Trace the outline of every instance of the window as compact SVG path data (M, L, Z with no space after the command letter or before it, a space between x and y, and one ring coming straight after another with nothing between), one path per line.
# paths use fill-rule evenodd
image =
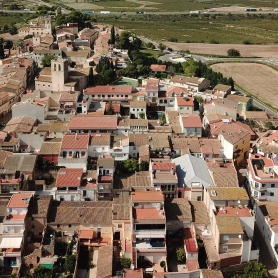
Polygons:
M261 193L261 196L264 196L265 194L266 193Z
M223 238L223 240L228 241L229 240L229 236L228 235L224 235Z
M118 228L122 228L122 224L118 224Z
M58 223L57 228L60 228L60 225Z
M270 196L274 196L274 193L272 192L271 191Z
M68 226L70 229L72 225L70 224Z
M224 251L228 251L228 246L223 246L222 249Z
M136 150L136 147L133 147L133 150Z
M262 184L263 189L265 186L266 188L266 184Z
M32 225L32 229L36 228L34 227L36 226Z
M275 184L271 184L271 187L274 188L275 186Z

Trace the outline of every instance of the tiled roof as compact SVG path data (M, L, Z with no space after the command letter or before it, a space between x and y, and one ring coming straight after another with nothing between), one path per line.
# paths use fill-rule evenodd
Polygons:
M151 187L152 186L151 181L150 175L149 171L141 171L134 173L132 176L128 177L127 181L130 188L142 187L147 188Z
M116 113L120 113L121 111L121 104L116 103L112 103L113 112ZM105 111L107 112L109 108L109 103L106 103L105 106Z
M48 217L48 224L76 224L85 226L89 226L92 224L97 227L98 224L108 226L112 226L112 202L100 201L96 202L78 201L70 202L72 201L65 201L57 202L59 201L54 201L50 208L50 211Z
M152 71L161 72L165 72L166 70L166 65L152 64L150 67L150 68Z
M112 268L113 256L113 252L112 245L108 245L106 246L102 246L99 248L97 266L97 270L96 277L101 278L112 277Z
M38 124L37 129L36 127L36 132L48 132L51 125L50 123L41 123L43 124Z
M12 155L12 152L7 151L3 150L0 150L0 168L4 167L6 160L8 156Z
M193 218L193 222L196 224L202 224L209 225L210 223L210 221L206 206L204 202L202 201L192 201L192 200L190 201L192 214Z
M129 192L126 192L126 195L124 192L123 195L118 198L114 198L113 201L113 220L129 220L130 218L131 201L130 199Z
M241 96L233 94L231 94L226 97L226 98L230 100L237 101L235 102L247 103L250 99L250 97ZM257 110L256 112L258 112Z
M90 145L95 146L110 146L110 139L111 135L109 134L94 134L92 135L91 136L91 141Z
M186 219L187 221L189 218L190 222L192 220L191 207L189 202L188 199L184 198L175 198L170 200L166 199L164 203L165 213L167 221L170 220L177 220L182 221Z
M145 87L146 91L158 91L159 85L159 79L152 78L148 78L147 83Z
M149 144L152 150L159 149L163 149L161 148L168 149L170 148L169 138L168 140L168 134L155 134L151 133L152 134L149 134L150 141L149 139ZM137 136L137 135L138 134L134 135Z
M150 149L149 145L143 145L139 147L139 157L141 160L142 161L146 161L148 162L150 158Z
M209 194L211 199L214 200L220 200L224 201L233 200L249 200L249 197L245 189L246 188L238 187L223 187L219 188L213 187L215 188L207 188L208 194Z
M241 223L240 218L236 216L216 216L216 222L220 234L230 234L237 233L241 234L243 233L243 229Z
M217 249L215 241L213 236L207 236L209 237L204 237L203 240L206 253L208 257L208 261L211 263L215 262L219 262L220 260L220 258Z
M146 108L146 101L130 101L130 108Z
M65 134L63 138L61 146L61 150L72 149L76 149L74 150L80 149L88 150L89 141L90 137L89 134Z
M101 85L99 86L89 87L85 89L84 94L84 95L103 94L120 94L118 95L125 94L131 94L132 90L132 86L130 85L123 85L113 86L105 85Z
M148 126L148 119L130 119L129 121L130 127L137 126L149 127Z
M221 271L219 270L201 269L203 270L201 270L203 277L204 278L224 278L224 277Z
M186 128L191 128L189 127L198 128L198 127L201 128L202 126L202 124L200 116L196 114L186 114L181 116L182 118L183 127Z
M171 78L170 82L183 84L187 84L190 83L188 84L198 85L202 83L205 79L204 78L194 77L188 77L179 75L175 75Z
M161 191L154 191L156 190L149 191L141 190L137 190L133 192L131 192L131 200L134 202L146 202L155 201L162 202L164 201L164 197Z
M50 125L49 131L52 132L62 132L64 133L69 131L69 123L67 122L58 122L54 121L56 122L52 122Z
M263 216L267 217L268 216L269 221L268 221L271 227L278 224L278 203L274 202L266 201L260 201L259 203L258 201L258 206L260 209L263 215Z
M214 88L214 90L217 90L226 92L231 89L231 86L222 84L217 84Z
M167 170L176 169L176 165L173 163L168 159L151 159L152 167L153 170L163 170L161 171Z
M223 131L227 133L236 132L245 131L249 132L251 136L256 134L253 131L248 125L237 122L232 122L226 123L222 121L218 121L220 122L212 123L214 124L210 125L210 130L211 134L216 136L221 133L223 133Z
M264 111L243 111L242 114L247 119L256 119L267 120L268 118L268 116L266 112Z
M149 144L149 139L147 134L137 134L129 133L128 138L129 136L129 142L130 146L135 146L140 147L140 146Z
M114 168L115 159L112 157L99 157L97 161L97 167L110 168L111 170L111 168L115 169Z
M5 129L4 127L4 132L9 132L26 133L31 132L33 127L37 121L37 119L29 117L22 116L20 117L15 117L13 118L7 123Z
M138 208L133 210L133 218L139 220L156 220L165 219L164 215L159 211L155 208L145 208L147 209L141 208L143 209Z
M239 186L238 181L237 173L231 172L213 172L213 170L209 170L210 173L213 180L214 184L217 188L222 187L237 187Z
M46 218L48 212L49 206L52 200L52 195L39 195L35 196L31 199L29 209L28 207L28 212L27 216L32 217L41 217Z
M182 136L172 135L170 140L174 150L181 150L187 148L188 148L191 153L201 153L201 149L198 138L188 138L184 136Z
M6 158L5 169L9 171L13 171L28 172L32 172L34 169L36 164L37 156L38 155L30 154L18 153L14 153Z
M13 194L7 206L7 208L28 208L31 197L32 199L33 193L15 193L17 194Z
M177 102L178 106L189 106L194 107L194 101L192 97L185 96L187 97L177 97Z
M111 135L111 144L113 147L128 146L129 146L129 138L126 136L117 135L113 135L112 137Z
M61 168L58 172L56 180L56 187L80 187L81 183L82 174L83 170L82 168Z
M245 138L250 138L250 133L246 131L236 132L229 132L229 133L222 131L221 135L225 138L224 139L233 145L237 144L239 142Z
M59 102L73 102L77 101L77 97L78 99L79 92L75 91L62 91L60 97Z
M222 121L222 119L228 119L226 120L230 119L230 116L223 115L215 113L216 114L207 114L204 116L207 120L209 124L214 124L212 123Z
M76 115L72 117L71 118L69 125L69 129L72 130L76 129L78 130L82 129L91 130L106 130L104 131L111 130L116 130L117 128L117 123L118 119L117 116L112 115L103 115L99 116L89 115L85 114L87 115Z
M215 156L220 154L220 149L224 149L223 148L220 141L219 142L218 138L199 138L200 148L201 146L201 152L204 154L214 154Z
M61 153L60 152L61 144L61 142L49 142L45 141L47 142L43 142L40 149L39 154L43 155L54 154L52 155L57 154Z

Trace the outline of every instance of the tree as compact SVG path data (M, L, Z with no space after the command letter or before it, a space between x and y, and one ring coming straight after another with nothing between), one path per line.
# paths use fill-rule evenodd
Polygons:
M115 44L116 41L115 32L114 24L111 29L110 38L110 44Z
M10 51L13 47L13 42L11 40L7 40L5 43L5 48L9 50L9 54L8 54L10 57Z
M106 109L106 114L109 115L114 115L114 109L112 105L112 103L113 102L109 101L107 111Z
M132 262L130 258L127 258L123 256L123 257L120 258L121 266L124 268L130 268L131 262Z
M123 32L122 32L119 38L117 43L117 47L121 49L129 49L130 45L129 36L130 38L130 33L125 31Z
M257 263L251 263L250 261L244 269L244 274L241 275L237 275L233 277L236 278L262 278L266 277L267 271L266 266L259 262Z
M4 55L5 57L4 52L4 48L3 44L4 42L3 38L0 38L0 59L4 59Z
M269 130L274 130L275 128L272 123L273 122L266 122L265 124L265 128Z
M95 86L94 82L95 84L94 80L94 76L93 69L94 68L90 67L88 78L88 81L89 85L93 86L94 84Z
M182 66L184 70L185 75L191 77L193 77L199 74L197 74L198 67L198 63L194 60L189 60L187 61L183 63L182 62Z
M65 262L65 268L68 272L73 273L74 271L76 260L76 256L74 255L66 255Z
M166 46L164 44L160 43L159 42L159 46L158 46L161 51L165 50L166 48Z
M159 117L159 119L163 125L166 123L166 118L165 113L162 113Z
M180 247L176 249L177 260L179 264L181 264L185 263L186 256L185 251L183 247Z
M140 114L139 112L139 116L141 119L145 119L145 114L146 113L142 112Z
M36 278L48 278L52 276L51 274L52 270L51 270L39 265L40 266L37 266L34 270L33 277Z
M57 58L53 55L47 55L49 56L44 56L41 61L42 66L45 67L49 67L51 66L51 62L54 58L55 59Z
M235 57L240 57L241 56L239 51L233 48L230 49L229 48L227 52L228 56Z
M142 161L139 166L141 172L142 171L148 171L149 169L149 162L147 161Z
M124 160L121 165L121 170L126 173L135 173L135 171L138 171L139 167L138 161L133 158L125 160Z

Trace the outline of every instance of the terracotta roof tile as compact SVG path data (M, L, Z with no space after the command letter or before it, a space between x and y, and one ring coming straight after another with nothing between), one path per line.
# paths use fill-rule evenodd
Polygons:
M244 188L240 187L219 187L221 188L215 187L210 187L212 188L207 188L208 193L210 196L211 200L219 200L223 201L234 200L249 200L249 197L246 190ZM214 194L212 196L212 190Z
M102 85L103 86L98 86L90 87L86 88L84 92L85 95L102 94L131 94L132 90L132 86L130 85L120 85L116 86Z
M194 223L198 224L202 224L209 225L210 223L210 221L206 206L204 202L202 201L192 201L192 200L190 201L192 214L193 215Z
M104 131L111 130L116 130L117 128L117 124L118 120L117 116L105 115L98 116L90 115L76 115L72 117L71 118L69 125L69 129L72 130L78 129L77 130L83 129L88 130L106 130Z
M155 208L151 209L153 208L140 209L138 208L133 210L133 215L134 219L141 220L156 220L165 219L164 215L159 211Z
M56 187L80 187L81 183L82 176L83 170L82 168L61 168L58 173L57 175L56 182Z
M112 270L113 254L112 245L106 245L108 246L103 246L99 248L98 259L97 266L97 270L96 277L101 278L112 277Z
M162 202L164 201L164 197L161 191L154 191L156 190L149 191L141 190L137 190L131 193L131 200L134 202L146 202L155 201Z
M0 150L0 167L3 168L6 162L7 157L13 154L12 153L12 152L7 151L3 150Z
M95 134L91 135L91 140L90 145L93 146L110 146L111 135L109 134Z
M15 193L17 194L13 194L7 206L7 208L28 208L31 197L32 199L33 194L31 193Z
M67 134L65 135L64 135L61 146L61 150L72 149L76 149L74 150L81 149L88 150L89 141L90 137L89 134Z
M184 96L186 97L177 97L177 102L178 106L187 106L194 107L194 101L192 97Z
M200 270L202 271L203 278L224 278L224 277L221 271L219 270L215 270L204 269Z
M202 126L202 124L200 116L196 114L186 114L181 116L182 118L183 127L188 128L190 127L197 128L199 127L200 129Z
M39 154L44 155L51 154L55 155L53 154L58 154L60 153L61 143L62 142L43 142L40 149Z
M150 67L151 70L157 72L165 72L166 70L166 65L154 64L153 63Z
M216 216L216 221L218 228L220 234L228 234L237 233L241 234L243 233L243 229L241 223L240 218L236 216Z
M192 220L191 207L190 203L189 203L188 199L182 198L176 198L169 200L170 199L166 199L164 203L166 219L169 220L178 220L183 221L184 219L191 220Z

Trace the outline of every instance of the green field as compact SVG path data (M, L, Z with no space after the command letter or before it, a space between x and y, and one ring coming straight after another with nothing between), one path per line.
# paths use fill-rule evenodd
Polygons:
M98 10L103 8L110 9L113 11L133 11L136 9L141 8L139 9L146 12L151 11L162 11L160 12L179 11L202 10L211 8L215 8L236 5L244 7L248 6L249 7L259 8L266 7L271 9L278 8L278 0L270 1L246 0L207 0L175 0L171 1L165 0L153 0L149 1L139 0L130 0L108 1L104 1L84 2L80 3L76 2L68 2L62 0L63 3L71 7L78 9L87 9L94 6L93 10ZM60 0L56 2L58 4Z
M276 23L278 19L278 14L268 14L256 15L258 14L218 15L215 14L211 15L206 14L196 15L153 15L147 14L143 16L126 16L122 17L108 16L94 16L97 22L113 24L119 28L129 31L137 35L144 36L157 41L175 39L179 42L218 43L232 43L271 44L278 43L278 24Z

